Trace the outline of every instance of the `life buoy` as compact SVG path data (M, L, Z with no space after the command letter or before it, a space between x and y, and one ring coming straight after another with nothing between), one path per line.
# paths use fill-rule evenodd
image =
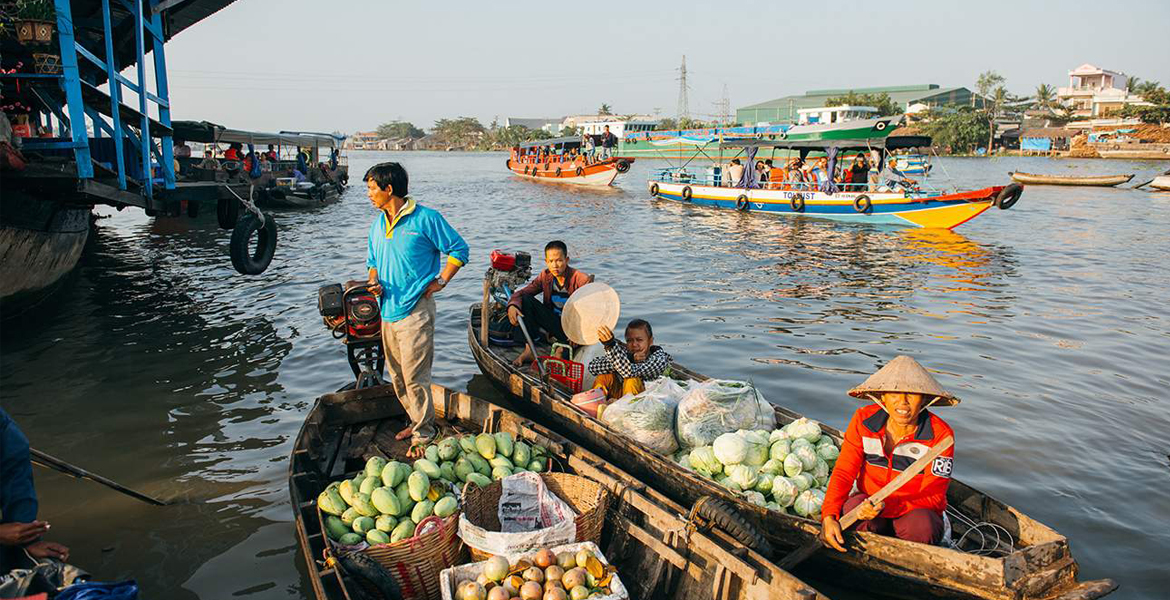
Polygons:
M886 129L887 125L888 124L884 121L879 121L879 122L875 124L874 128L878 131L882 131Z
M791 209L796 212L803 212L805 205L805 201L803 195L798 193L792 195L789 202Z
M682 198L689 201L692 197L693 193L690 186L685 186L682 190Z
M860 213L869 213L872 209L872 201L868 195L863 194L856 197L853 202L854 210Z
M576 176L580 177L584 174L584 170L582 166L578 166L575 171Z
M761 133L756 133L753 137L757 140L762 140L763 138L763 134Z
M996 207L1002 210L1006 210L1012 207L1020 198L1023 192L1024 186L1018 183L1012 183L1005 187L998 193L993 202Z
M560 177L562 173L562 170L559 166L555 171L555 175L556 177Z
M619 159L615 167L618 173L625 173L629 170L630 166L629 162L624 159Z
M226 199L222 198L218 200L217 209L217 218L219 226L223 229L229 230L234 228L238 222L240 205L238 200L234 197Z
M250 213L240 219L233 230L230 243L230 255L233 265L240 274L255 275L263 272L270 264L274 255L277 239L277 233L275 221L270 214L265 214L262 222ZM257 234L257 243L254 252L249 249L250 242L253 234Z
M742 193L741 195L737 197L735 206L736 210L742 211L746 211L748 208L748 197Z
M657 197L659 194L659 187L657 183L651 183L649 187L649 192L653 197Z

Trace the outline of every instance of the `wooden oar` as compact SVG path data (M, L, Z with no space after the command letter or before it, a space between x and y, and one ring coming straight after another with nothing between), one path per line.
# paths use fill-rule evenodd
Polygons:
M882 501L895 492L921 472L940 455L953 445L953 436L948 436L923 456L919 458L898 476L867 499L874 504ZM785 570L790 570L805 560L823 545L818 536L787 555L778 563L779 567ZM858 516L864 504L864 501L844 515L839 522L843 532L859 520Z
M33 457L32 462L46 468L50 468L77 478L89 479L117 491L148 503L160 506L165 506L169 504L155 498L131 489L99 475L94 474L31 447L29 452Z
M547 386L547 380L544 367L540 362L539 355L532 339L524 323L523 316L516 320L525 338L529 348L532 353L539 370L542 381L545 381Z

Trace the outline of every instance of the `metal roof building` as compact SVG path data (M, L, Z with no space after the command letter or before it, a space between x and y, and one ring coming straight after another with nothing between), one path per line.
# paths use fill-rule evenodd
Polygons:
M916 104L931 106L968 106L975 102L979 102L972 91L964 87L953 87L943 88L934 83L921 85L811 90L802 95L788 96L736 109L736 122L744 125L764 123L772 124L795 123L798 118L797 111L801 109L823 107L828 99L846 95L851 92L858 94L888 94L893 101L905 110Z

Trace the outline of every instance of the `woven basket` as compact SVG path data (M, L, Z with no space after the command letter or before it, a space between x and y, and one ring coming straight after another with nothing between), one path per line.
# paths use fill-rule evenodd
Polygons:
M589 541L599 543L605 516L610 500L609 492L601 484L583 477L562 473L542 473L541 477L549 490L568 504L578 515L575 521L577 542ZM471 523L487 530L498 532L501 528L498 516L498 507L503 485L498 480L483 488L468 485L463 496L463 512ZM468 545L473 561L485 561L492 556Z

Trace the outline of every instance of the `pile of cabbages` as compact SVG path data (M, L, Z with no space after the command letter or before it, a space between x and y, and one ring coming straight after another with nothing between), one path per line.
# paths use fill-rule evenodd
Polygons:
M739 430L718 435L712 444L678 452L674 459L681 465L724 486L753 503L768 509L818 520L831 472L839 454L839 447L833 438L822 433L820 423L802 417L777 430Z

